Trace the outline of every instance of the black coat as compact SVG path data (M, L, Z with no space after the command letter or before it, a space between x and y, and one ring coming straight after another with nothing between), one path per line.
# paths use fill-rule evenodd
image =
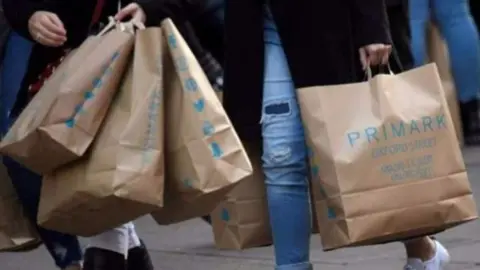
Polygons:
M320 85L330 85L348 83L364 79L364 74L360 68L358 49L365 45L375 43L390 43L384 0L270 0L270 7L283 44L295 86L299 88ZM224 103L230 117L241 137L245 139L257 139L260 135L260 118L262 105L264 58L263 29L263 4L261 0L227 0L226 5L226 41L225 84Z

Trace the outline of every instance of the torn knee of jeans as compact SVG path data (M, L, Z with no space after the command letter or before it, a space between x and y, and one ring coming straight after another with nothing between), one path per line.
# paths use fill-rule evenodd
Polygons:
M277 148L271 150L267 155L268 160L274 165L280 165L285 163L289 160L292 155L292 148L288 146L283 146L281 147L275 147Z
M267 123L272 120L276 119L278 117L283 117L291 115L291 108L289 100L284 100L286 101L276 101L278 102L268 104L264 106L262 116L260 123Z
M283 101L281 102L273 103L266 106L265 105L264 111L265 115L272 115L270 116L279 115L285 115L289 114L291 110L290 107L290 103L287 101Z

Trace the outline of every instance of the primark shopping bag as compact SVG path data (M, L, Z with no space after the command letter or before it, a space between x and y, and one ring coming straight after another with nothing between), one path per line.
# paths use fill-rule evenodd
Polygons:
M318 222L324 249L328 250L349 246L375 244L439 232L477 218L477 211L462 156L436 66L431 64L397 75L378 75L367 82L341 85L310 87L297 90L308 143L313 177L313 188Z
M133 35L115 28L114 22L98 35L88 38L80 47L69 54L46 82L40 91L26 107L4 138L0 144L0 153L11 157L23 165L39 174L48 173L60 166L76 159L83 155L93 140L106 114L108 108L117 88L125 68L133 46Z
M46 175L43 180L38 217L38 223L45 228L81 236L91 236L113 228L147 214L163 206L164 192L164 141L162 60L167 49L160 26L136 31L133 59L129 62L126 74L104 122L91 148L84 157Z
M174 25L171 20L167 19L161 24L167 39L170 57L165 58L164 64L165 118L165 148L166 172L165 185L165 206L151 215L160 224L170 224L210 214L214 209L241 180L252 174L252 167L245 150L213 89L187 44Z

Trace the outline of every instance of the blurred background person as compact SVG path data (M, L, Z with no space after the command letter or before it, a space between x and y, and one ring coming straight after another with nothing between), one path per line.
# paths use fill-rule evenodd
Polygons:
M480 145L480 122L478 98L480 87L480 45L478 32L470 13L468 0L410 0L409 5L410 24L412 35L412 40L411 44L413 52L415 66L419 66L425 64L427 60L427 52L426 37L427 27L432 18L438 27L447 44L452 73L457 91L464 136L465 145Z

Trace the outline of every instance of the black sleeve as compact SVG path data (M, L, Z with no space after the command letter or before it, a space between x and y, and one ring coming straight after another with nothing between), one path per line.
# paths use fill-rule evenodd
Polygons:
M376 43L391 44L391 42L385 4L384 0L348 0L350 3L350 12L352 17L353 33L356 47L359 48L367 45Z
M170 18L177 23L181 23L187 21L192 18L198 15L199 11L205 4L205 0L135 0L142 8L146 12L147 20L146 24L150 26L154 25L155 26L159 24L163 20L166 18Z
M5 17L13 29L13 30L17 32L28 39L33 40L29 32L28 25L29 19L35 12L40 11L45 11L56 12L55 5L48 1L42 1L20 0L3 0L2 3Z

